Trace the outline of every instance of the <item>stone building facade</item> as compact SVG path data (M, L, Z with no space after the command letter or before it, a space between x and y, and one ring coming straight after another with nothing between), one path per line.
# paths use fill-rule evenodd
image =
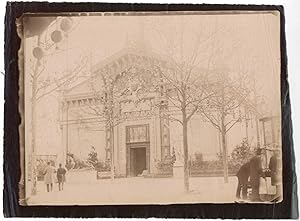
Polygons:
M158 56L144 51L142 52L136 50L126 49L100 63L93 67L92 73L90 78L65 92L62 99L61 106L61 115L62 141L64 149L61 158L66 159L67 153L73 153L75 149L85 148L84 149L90 148L86 146L81 147L83 134L82 131L90 131L87 139L94 140L96 148L102 157L109 161L114 161L116 175L131 176L136 176L146 170L150 173L155 173L156 169L155 162L163 159L171 154L170 143L169 120L164 113L168 108L164 94L164 84L155 67L164 67L163 61L157 58Z

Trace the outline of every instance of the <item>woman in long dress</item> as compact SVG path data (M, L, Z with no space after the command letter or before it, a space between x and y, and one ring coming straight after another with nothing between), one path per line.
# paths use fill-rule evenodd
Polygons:
M47 192L51 192L53 191L53 187L54 177L55 170L53 166L52 167L49 161L47 164L47 166L44 173L45 174L44 177L44 181L47 187Z

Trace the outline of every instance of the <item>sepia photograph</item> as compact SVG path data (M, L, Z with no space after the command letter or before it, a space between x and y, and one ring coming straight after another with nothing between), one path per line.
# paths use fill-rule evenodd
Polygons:
M20 112L25 130L21 146L24 153L24 165L20 181L24 186L23 204L30 206L39 205L159 205L213 203L258 203L262 204L279 203L284 199L282 180L281 85L280 11L235 11L193 11L65 13L26 13L16 21L17 29L21 42L19 68L22 74L19 83L24 101Z

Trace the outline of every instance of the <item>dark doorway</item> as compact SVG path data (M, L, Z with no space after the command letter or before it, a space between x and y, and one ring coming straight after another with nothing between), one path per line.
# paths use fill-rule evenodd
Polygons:
M150 143L149 126L148 124L144 124L142 125L138 125L126 126L126 176L130 177L131 176L137 176L142 174L145 169L149 174L150 172Z
M136 176L141 175L143 171L147 169L146 156L146 147L140 147L138 148L130 148L130 162L130 172L131 176Z

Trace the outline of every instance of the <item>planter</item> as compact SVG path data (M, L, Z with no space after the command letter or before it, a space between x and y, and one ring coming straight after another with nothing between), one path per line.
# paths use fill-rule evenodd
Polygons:
M224 176L224 171L221 169L217 169L219 170L192 170L190 174L193 177L220 177ZM230 170L228 176L235 176L236 173L235 173L231 171Z
M172 175L173 173L173 168L171 167L167 167L165 168L161 168L157 169L157 170L156 174L163 175Z
M166 157L166 158L162 160L157 162L156 167L157 168L157 172L155 172L155 175L163 177L169 177L173 175L173 171L174 159L173 157Z
M97 179L110 179L111 177L111 172L109 171L104 171L102 172L97 172Z
M171 174L161 174L155 173L157 174L148 174L142 177L147 178L170 178L174 176Z
M173 177L176 178L183 178L184 176L184 167L182 163L175 163L173 166Z

